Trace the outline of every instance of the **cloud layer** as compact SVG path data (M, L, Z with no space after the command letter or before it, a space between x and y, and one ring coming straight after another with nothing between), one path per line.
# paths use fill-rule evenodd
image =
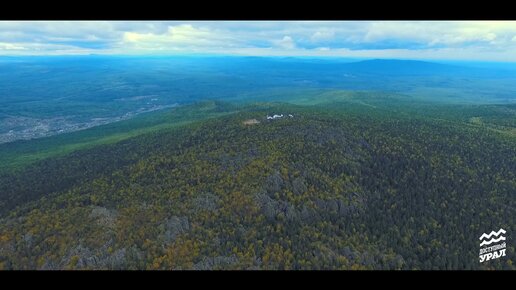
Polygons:
M32 22L0 21L0 55L52 55L75 54L198 54L274 55L283 56L325 56L426 59L456 59L510 61L516 61L516 21L341 21L335 22L319 21L214 21L181 22L131 21L36 21Z

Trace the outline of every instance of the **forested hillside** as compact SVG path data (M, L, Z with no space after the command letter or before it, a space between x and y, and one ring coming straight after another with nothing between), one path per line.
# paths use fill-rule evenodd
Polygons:
M214 118L199 119L176 126L167 126L110 144L101 144L62 155L49 157L1 174L0 181L0 269L514 269L514 244L511 237L516 221L516 141L514 133L514 106L469 107L431 111L406 102L397 106L389 99L381 103L366 103L347 98L346 101L303 106L283 103L262 103L236 107L220 102L210 103ZM478 236L501 227L507 230L508 257L480 264L478 260ZM267 115L284 114L283 118L267 120Z

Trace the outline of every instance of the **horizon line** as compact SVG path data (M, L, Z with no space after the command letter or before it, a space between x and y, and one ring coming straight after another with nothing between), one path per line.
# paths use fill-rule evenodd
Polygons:
M430 58L404 58L382 57L371 57L363 56L363 57L331 55L256 55L213 53L175 53L153 54L131 53L122 54L114 53L78 53L76 54L27 54L5 55L0 55L0 58L49 57L86 57L90 56L113 57L228 57L243 58L247 57L266 58L283 58L306 59L343 59L363 61L364 60L391 60L410 61L433 62L465 62L488 63L499 63L516 64L516 61L508 60L489 60L467 59Z

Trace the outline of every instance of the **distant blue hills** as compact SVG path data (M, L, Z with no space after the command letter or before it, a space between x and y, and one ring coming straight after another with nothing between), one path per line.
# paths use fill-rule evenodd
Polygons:
M419 76L426 75L430 75L453 76L458 77L462 76L477 77L501 77L509 75L514 76L513 72L493 66L493 68L481 67L477 67L473 64L469 65L466 62L464 65L450 64L446 64L435 62L412 60L384 59L374 59L342 64L343 69L355 72L384 75L396 75L400 76L405 75Z
M160 105L167 105L195 101L202 99L232 98L272 88L304 88L389 91L406 93L423 92L428 97L446 99L457 97L500 102L512 102L516 95L516 71L510 63L478 66L467 62L446 63L434 61L391 59L374 59L364 60L330 57L267 57L243 56L162 56L84 55L80 56L38 56L12 57L0 56L0 114L8 115L12 110L21 106L21 101L52 100L62 101L71 99L83 101L82 107L113 102L113 106L122 104L132 110L133 104L120 103L120 99L158 94ZM32 112L34 103L29 103L27 108Z
M150 56L96 55L83 55L81 56L0 56L0 63L4 63L24 61L31 63L38 62L60 66L70 63L77 65L90 67L108 62L111 65L124 67L132 62L143 62L148 65L163 63L180 66L201 65L206 68L219 69L223 70L246 66L250 69L260 70L265 69L293 70L318 71L333 71L337 72L390 75L468 75L482 77L488 77L493 76L497 77L516 72L516 65L484 62L480 65L466 62L444 63L437 61L430 61L395 59L377 59L361 60L332 57L269 57L247 56Z
M342 65L352 71L383 74L387 73L390 74L432 74L453 73L462 72L468 68L453 65L441 64L432 62L412 60L379 59L375 59L371 60L366 60Z

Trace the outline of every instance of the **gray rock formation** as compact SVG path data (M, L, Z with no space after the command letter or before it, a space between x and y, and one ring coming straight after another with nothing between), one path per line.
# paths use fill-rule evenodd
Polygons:
M284 186L284 181L279 172L280 171L275 171L274 173L267 177L265 187L268 193L274 193L280 191Z
M269 221L273 221L277 219L279 215L284 215L286 219L290 221L296 221L299 217L299 213L297 209L293 205L288 202L284 201L279 201L272 198L265 194L261 193L256 195L255 199L259 206L262 212Z
M115 225L117 217L117 211L113 209L108 209L104 207L94 206L89 216L97 221L98 224L105 227L109 228L113 228Z
M194 263L193 269L196 270L206 270L221 269L228 268L226 267L239 263L238 258L234 255L230 256L225 256L209 257L205 257L199 262L195 264Z
M292 182L292 189L294 194L298 195L302 194L307 191L307 187L305 183L305 179L302 177L296 177Z
M217 204L219 200L219 197L211 193L203 193L193 199L193 213L195 214L196 212L205 210L208 211L214 211L218 208Z
M163 239L165 243L165 244L169 244L173 242L179 235L186 232L190 230L190 225L187 217L181 217L173 216L165 221L164 224L164 228Z

